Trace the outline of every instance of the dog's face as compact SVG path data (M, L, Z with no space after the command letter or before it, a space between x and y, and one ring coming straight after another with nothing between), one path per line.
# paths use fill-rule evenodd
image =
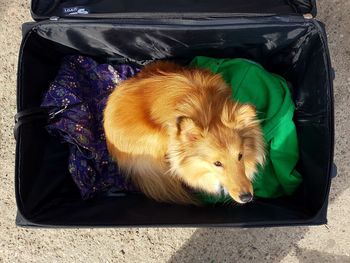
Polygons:
M178 118L177 125L177 140L175 149L171 157L177 154L177 159L173 164L179 176L190 186L196 189L200 189L209 193L219 193L223 190L231 196L236 201L240 203L245 203L252 200L253 194L252 180L257 169L257 165L263 163L264 159L264 153L263 138L259 124L256 120L256 116L255 109L249 105L245 105L232 104L224 107L221 114L221 119L211 123L207 128L200 127L193 119L185 117Z

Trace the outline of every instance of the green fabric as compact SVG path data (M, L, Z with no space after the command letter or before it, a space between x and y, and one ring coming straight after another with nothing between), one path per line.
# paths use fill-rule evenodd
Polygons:
M249 103L255 105L258 117L261 121L262 128L266 144L267 158L264 167L259 167L257 174L253 182L254 191L254 195L258 197L270 198L274 198L285 195L291 195L301 183L302 179L301 175L294 169L299 157L299 153L296 129L293 121L294 105L287 83L281 76L268 72L260 65L252 61L245 59L218 59L200 56L194 58L190 64L191 66L208 69L215 73L221 74L224 79L232 88L232 97L236 100L242 103ZM225 201L225 196L211 196L201 195L202 200L210 203L214 202Z

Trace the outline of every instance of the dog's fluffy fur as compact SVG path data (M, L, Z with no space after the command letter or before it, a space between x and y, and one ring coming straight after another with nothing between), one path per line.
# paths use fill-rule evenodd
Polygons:
M190 193L189 188L210 193L218 193L224 188L236 202L241 202L239 196L244 193L253 193L251 182L259 164L264 162L264 153L263 136L257 119L254 106L239 104L231 99L231 89L220 76L201 69L187 68L168 62L156 62L146 66L138 75L121 83L109 97L104 113L104 126L109 152L116 160L120 168L144 194L158 201L186 204L198 204L197 199Z

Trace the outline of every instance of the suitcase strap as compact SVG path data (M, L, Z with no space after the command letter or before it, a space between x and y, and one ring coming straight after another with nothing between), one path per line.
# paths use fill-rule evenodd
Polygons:
M15 116L14 136L17 141L19 131L19 127L23 125L23 124L30 123L36 121L40 121L45 123L46 124L53 120L54 119L68 108L67 106L59 108L39 107L28 109L18 112ZM73 105L76 106L78 105Z
M75 104L68 105L61 107L37 107L28 109L18 112L15 116L14 136L17 141L19 131L19 127L24 124L29 123L35 121L40 121L46 124L58 117L60 114L69 109L71 109L90 102L95 100L99 100L110 94L110 90L97 96Z

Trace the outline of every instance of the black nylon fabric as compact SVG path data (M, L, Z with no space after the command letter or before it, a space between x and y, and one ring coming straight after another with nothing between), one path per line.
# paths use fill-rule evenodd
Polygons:
M177 20L124 20L72 22L62 20L58 23L46 22L35 24L23 40L19 63L18 96L18 111L38 107L45 91L55 76L63 56L70 54L81 54L91 56L102 62L113 60L123 62L131 61L142 64L149 60L162 59L170 59L185 63L198 55L204 55L216 57L243 57L257 61L269 70L282 76L292 83L294 100L296 105L295 121L299 138L300 156L298 167L305 181L293 197L270 200L259 199L252 203L242 206L207 207L199 208L156 203L139 194L128 193L123 195L112 194L99 196L93 200L82 201L68 171L68 147L57 139L48 135L42 122L31 122L23 124L18 131L16 163L16 198L19 211L19 225L69 226L181 225L186 226L205 226L210 225L233 226L247 226L309 224L318 224L326 222L327 199L330 185L330 176L333 159L333 115L332 84L329 73L330 65L326 40L322 25L313 20L305 20L298 16L278 17Z
M154 15L154 13L184 14L189 13L193 14L208 13L232 13L275 14L287 14L300 13L298 14L311 13L316 16L316 7L315 0L255 0L251 1L241 0L218 0L214 1L210 0L170 0L165 2L161 0L99 0L32 0L32 15L34 19L44 19L52 16L67 17L71 13L80 9L86 10L90 14L116 16L123 14L132 14L136 17L143 13L144 15L149 14ZM74 14L74 16L86 16L86 14Z

